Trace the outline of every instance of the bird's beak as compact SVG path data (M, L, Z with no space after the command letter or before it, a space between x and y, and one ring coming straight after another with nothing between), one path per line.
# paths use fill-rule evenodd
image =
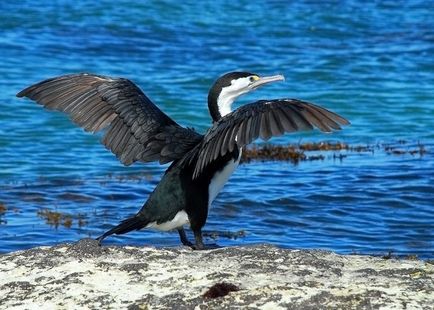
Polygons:
M275 76L258 77L258 79L253 82L253 83L249 85L249 88L253 90L263 85L274 82L278 81L282 81L285 79L283 75L273 75Z

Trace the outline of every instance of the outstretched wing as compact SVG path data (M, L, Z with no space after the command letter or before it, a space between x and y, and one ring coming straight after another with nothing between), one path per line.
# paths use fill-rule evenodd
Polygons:
M306 130L310 130L315 127L324 132L328 132L341 129L340 125L346 125L350 123L344 118L334 113L314 104L294 99L279 99L275 100L263 100L245 105L226 115L213 125L206 134L203 140L194 156L197 160L194 173L193 178L197 177L205 167L219 156L233 151L235 146L242 147L250 143L259 137L264 140L268 140L273 136L278 136L288 132L292 132ZM191 163L194 158L190 158Z
M166 163L180 158L202 140L203 136L190 129L182 127L165 114L133 83L126 79L81 73L62 76L46 80L31 86L18 93L18 97L27 97L38 102L49 109L61 111L67 113L76 124L93 133L104 130L105 132L102 142L106 147L112 151L123 164L129 165L136 161L148 162L157 160L161 163Z

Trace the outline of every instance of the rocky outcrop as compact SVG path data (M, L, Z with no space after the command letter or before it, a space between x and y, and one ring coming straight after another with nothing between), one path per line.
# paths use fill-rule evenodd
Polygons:
M331 252L312 250L286 250L267 245L232 247L203 251L193 251L187 247L171 248L98 246L95 240L84 239L74 244L64 244L52 247L43 247L7 254L0 256L0 308L5 309L51 308L122 309L237 309L315 309L332 308L355 309L431 309L434 304L434 265L422 261L385 259L367 256L349 255L338 255Z

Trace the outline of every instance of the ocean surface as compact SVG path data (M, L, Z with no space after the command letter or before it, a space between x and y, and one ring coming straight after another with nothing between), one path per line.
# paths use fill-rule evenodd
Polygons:
M286 248L318 248L344 253L411 255L433 259L434 252L434 1L161 1L43 1L1 2L0 11L0 253L98 236L141 207L167 167L152 163L124 167L99 142L100 136L94 136L73 125L65 115L49 111L29 100L16 98L15 94L29 85L50 77L77 72L90 72L132 79L165 112L181 124L205 132L210 123L206 100L209 87L218 76L229 71L244 70L264 75L284 74L287 81L264 87L240 99L239 104L266 98L297 98L317 103L348 118L352 123L342 131L327 135L316 131L291 134L269 141L278 144L331 141L366 147L358 151L322 151L323 159L303 161L297 164L278 161L254 161L241 165L212 206L205 230L207 242L227 246L267 242ZM106 244L176 246L180 244L177 233L145 230L106 239Z

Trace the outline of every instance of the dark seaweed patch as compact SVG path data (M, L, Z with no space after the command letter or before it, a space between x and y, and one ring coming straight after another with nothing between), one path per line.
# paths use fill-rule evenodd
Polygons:
M240 289L239 287L233 284L224 282L220 282L222 283L217 283L210 287L203 295L204 299L205 298L211 299L225 296L229 294L230 292L239 291Z

